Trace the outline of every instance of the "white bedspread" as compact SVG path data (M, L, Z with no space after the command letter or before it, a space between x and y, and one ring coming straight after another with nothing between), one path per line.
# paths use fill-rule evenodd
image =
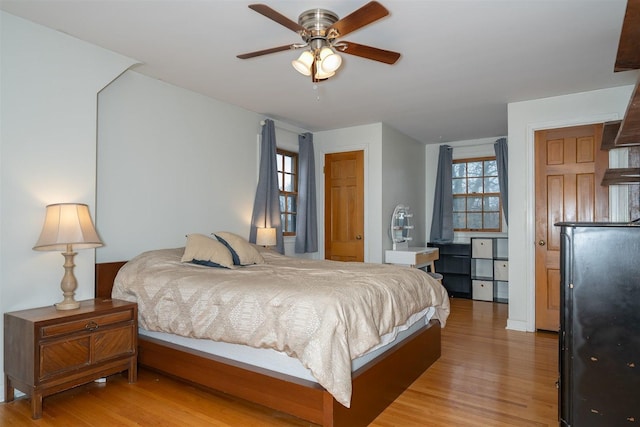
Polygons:
M421 270L388 265L309 260L287 257L269 251L262 253L266 263L230 269L214 268L180 262L184 247L146 252L127 263L120 271L114 283L112 298L138 302L139 324L144 329L171 333L188 337L203 338L264 348L272 348L299 359L325 389L342 404L349 407L351 394L351 360L366 352L380 342L380 336L403 324L413 314L431 306L435 307L435 317L444 325L449 314L449 301L445 288Z

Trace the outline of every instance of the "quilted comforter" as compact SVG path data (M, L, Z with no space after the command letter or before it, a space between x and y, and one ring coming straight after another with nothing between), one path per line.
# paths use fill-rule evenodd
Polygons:
M140 327L148 330L277 350L299 359L323 387L339 402L349 408L351 395L351 361L378 344L381 336L404 324L411 315L429 307L435 307L435 316L443 327L449 314L449 301L445 288L421 270L380 264L308 260L283 256L270 251L262 252L266 263L230 269L215 268L180 262L184 247L145 252L127 263L120 271L114 283L112 298L138 302Z

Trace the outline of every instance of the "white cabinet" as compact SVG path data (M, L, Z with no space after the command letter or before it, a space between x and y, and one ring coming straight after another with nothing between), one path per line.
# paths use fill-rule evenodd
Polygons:
M478 300L501 302L508 302L508 238L471 238L471 245L472 252L471 265L472 291L472 298Z
M389 250L385 251L385 263L392 264L403 265L417 268L421 268L429 266L431 272L435 272L434 262L439 259L439 249L430 247L409 247L402 250Z

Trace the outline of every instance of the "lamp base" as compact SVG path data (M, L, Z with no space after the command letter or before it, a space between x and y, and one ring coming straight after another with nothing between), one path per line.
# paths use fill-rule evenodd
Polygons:
M80 303L72 299L70 301L64 300L61 302L55 304L56 309L59 310L69 310L76 309L80 307Z
M80 304L79 302L75 301L74 296L77 285L77 281L73 271L75 266L74 259L76 252L72 251L71 245L67 245L67 251L62 253L65 259L64 267L65 273L61 282L61 288L63 292L63 300L55 305L57 310L70 310L79 308Z

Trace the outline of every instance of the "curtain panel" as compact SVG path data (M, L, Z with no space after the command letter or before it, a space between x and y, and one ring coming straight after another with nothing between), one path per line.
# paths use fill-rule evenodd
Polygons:
M430 241L437 243L448 243L452 242L454 237L453 220L453 202L452 179L453 158L452 157L453 150L451 146L447 145L441 145L439 149L439 154L437 175L431 229L430 232Z
M317 217L316 200L315 167L313 136L311 133L305 133L298 136L299 149L298 158L298 198L296 226L295 253L309 253L318 251L317 238Z
M496 156L496 160L498 172L498 178L500 189L500 193L502 201L502 207L506 223L508 224L508 155L507 138L499 138L494 144L494 149Z
M273 120L267 119L262 127L259 178L255 197L249 237L249 242L256 243L257 227L272 227L276 229L276 249L279 253L284 254L284 245L282 231L277 168L275 126Z

